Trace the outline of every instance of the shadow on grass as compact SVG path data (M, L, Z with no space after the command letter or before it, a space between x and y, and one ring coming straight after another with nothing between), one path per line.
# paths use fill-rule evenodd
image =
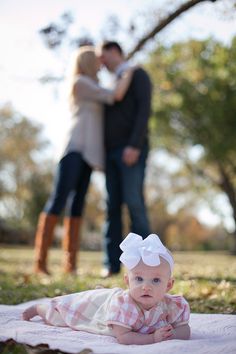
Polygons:
M0 353L3 354L65 354L67 353L57 350L53 350L49 349L47 345L41 345L36 347L32 347L28 345L23 344L19 344L11 340L4 343L0 343ZM90 354L93 352L89 349L85 349L80 352L77 353L80 354Z

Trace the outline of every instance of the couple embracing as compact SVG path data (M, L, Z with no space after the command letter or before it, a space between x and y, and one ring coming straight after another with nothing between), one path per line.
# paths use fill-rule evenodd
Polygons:
M61 213L65 208L64 225L64 233L62 243L64 252L63 269L65 273L76 273L76 262L82 218L84 204L92 170L101 168L105 171L107 195L107 208L106 225L104 235L104 244L105 256L102 276L106 277L120 272L120 244L123 238L122 225L122 205L126 204L130 215L131 225L131 231L145 237L149 235L150 231L144 199L143 189L146 161L148 153L148 121L150 113L151 99L151 82L146 72L140 67L132 67L125 59L123 51L118 42L106 41L97 49L90 46L85 46L78 49L74 58L72 79L70 89L70 104L72 115L71 126L62 155L57 167L52 193L39 217L35 239L35 259L34 272L48 274L47 261L48 251L53 239L54 229ZM99 84L97 74L102 64L117 77L114 89L106 89Z

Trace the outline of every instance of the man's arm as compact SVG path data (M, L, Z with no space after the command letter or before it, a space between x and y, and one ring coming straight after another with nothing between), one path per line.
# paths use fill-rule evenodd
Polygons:
M139 68L134 73L132 85L134 92L133 91L135 101L136 109L136 115L134 118L134 124L128 145L134 147L132 148L141 149L147 133L149 116L150 116L151 106L151 95L152 87L150 79L147 73L143 69Z
M136 117L135 118L135 122L128 146L124 149L123 156L123 161L126 165L131 166L136 163L139 157L142 146L147 133L148 125L148 120L150 115L151 103L151 83L148 75L143 69L135 70L133 86L134 88L135 102L137 109Z

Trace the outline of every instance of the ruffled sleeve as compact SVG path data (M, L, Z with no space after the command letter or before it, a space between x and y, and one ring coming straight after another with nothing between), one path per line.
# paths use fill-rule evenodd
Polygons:
M137 326L140 321L140 315L138 310L134 303L132 301L127 293L122 293L124 294L118 294L113 296L111 300L110 305L107 312L106 321L107 325L111 325L115 324L124 327L128 328L133 329Z
M190 310L188 302L181 296L171 296L170 294L170 296L166 298L167 305L168 309L167 321L175 327L177 327L188 323L190 316Z
M100 102L103 103L112 104L114 101L114 91L101 87L98 83L91 79L87 77L80 75L77 80L75 85L77 98L79 99L83 99Z

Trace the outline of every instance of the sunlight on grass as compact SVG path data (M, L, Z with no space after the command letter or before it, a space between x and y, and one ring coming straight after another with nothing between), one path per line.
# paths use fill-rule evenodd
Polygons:
M38 276L32 274L33 252L32 248L20 247L15 248L7 246L1 248L0 255L0 303L9 304L15 304L43 297L51 297L95 288L97 284L108 288L116 286L123 287L123 270L120 275L107 279L101 279L99 275L102 265L102 252L80 252L78 276L73 276L63 275L61 271L62 270L63 252L59 249L52 249L50 253L49 267L52 272L52 277ZM174 254L176 264L174 273L175 283L171 293L181 294L185 296L190 304L192 312L207 313L236 313L236 257L223 253L179 252Z

